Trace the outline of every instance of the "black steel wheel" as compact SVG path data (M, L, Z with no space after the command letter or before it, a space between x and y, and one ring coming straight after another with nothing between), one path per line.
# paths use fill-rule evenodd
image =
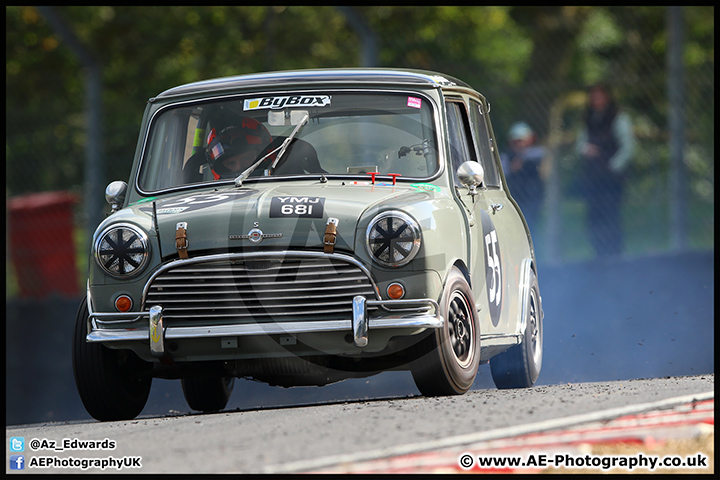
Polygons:
M94 418L101 421L126 420L132 419L141 413L149 396L152 379L151 374L152 364L141 360L133 351L110 349L99 343L90 343L86 342L88 313L87 300L83 299L77 314L72 347L72 363L74 376L79 395L88 413Z
M213 412L222 410L227 404L231 395L234 385L234 377L190 377L181 380L182 388L184 396L190 407L194 410L205 412Z
M531 387L538 378L542 365L543 347L543 323L539 292L539 287L536 275L531 271L530 286L528 293L526 316L526 326L523 338L521 343L490 359L492 377L496 387L502 389Z
M472 292L461 270L453 267L448 277L440 304L440 311L445 321L443 327L435 331L418 345L418 358L410 366L415 383L422 394L426 396L456 395L465 393L471 386L477 374L480 356L480 329Z

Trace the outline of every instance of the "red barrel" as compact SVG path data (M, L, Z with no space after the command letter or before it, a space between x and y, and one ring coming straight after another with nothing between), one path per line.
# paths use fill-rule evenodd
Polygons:
M74 224L73 211L77 196L69 192L43 192L8 198L10 246L10 254L16 273L21 297L42 298L54 293L69 297L79 295L75 247L73 235Z

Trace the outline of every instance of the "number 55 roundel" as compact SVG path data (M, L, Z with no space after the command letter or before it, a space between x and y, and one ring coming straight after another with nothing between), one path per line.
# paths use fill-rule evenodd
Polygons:
M498 325L502 308L502 301L504 297L502 271L503 273L498 237L497 232L490 217L485 211L481 211L482 227L482 237L484 255L486 262L486 289L488 296L488 302L491 319L494 326Z

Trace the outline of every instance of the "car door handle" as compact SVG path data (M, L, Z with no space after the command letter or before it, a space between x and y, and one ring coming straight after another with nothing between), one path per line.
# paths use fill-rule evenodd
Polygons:
M503 206L501 203L491 203L491 205L490 205L493 211L493 214L497 213L498 211L502 210Z

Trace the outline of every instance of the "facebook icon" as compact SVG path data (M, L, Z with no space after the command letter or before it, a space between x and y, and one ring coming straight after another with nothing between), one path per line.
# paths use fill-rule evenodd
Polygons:
M24 455L10 455L10 460L9 458L10 465L9 465L11 470L24 470Z

